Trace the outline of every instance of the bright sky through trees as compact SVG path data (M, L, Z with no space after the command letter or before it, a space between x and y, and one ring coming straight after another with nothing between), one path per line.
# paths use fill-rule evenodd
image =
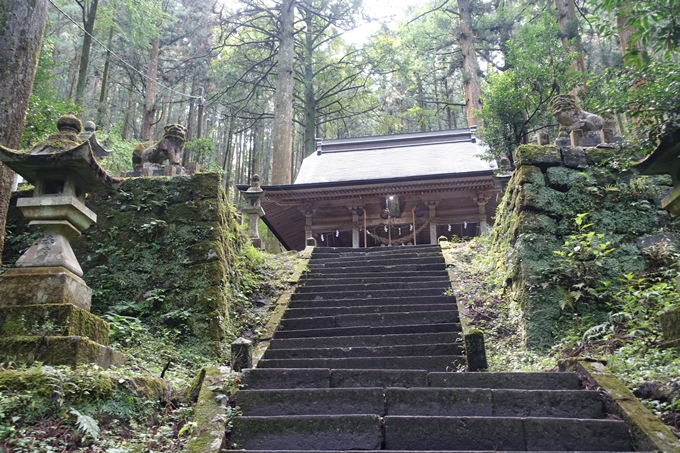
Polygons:
M351 31L344 34L344 37L348 42L360 45L365 43L372 34L380 28L382 23L390 24L402 17L409 7L414 7L425 2L422 0L365 0L363 2L366 15L372 20Z

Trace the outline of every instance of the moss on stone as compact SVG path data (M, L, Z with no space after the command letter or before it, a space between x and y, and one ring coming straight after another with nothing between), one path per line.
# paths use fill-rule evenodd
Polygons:
M529 144L525 144L518 147L515 153L515 166L520 167L526 165L535 165L544 168L561 164L561 155L558 147L554 145L545 146Z
M565 196L563 193L548 187L536 186L532 184L524 184L522 194L519 203L519 207L520 211L525 210L529 210L559 216L563 215L567 209L565 205Z
M543 173L540 168L532 165L523 165L515 170L512 179L513 179L512 184L515 185L523 185L527 183L535 184L533 185L537 186L545 186L545 177Z
M224 405L216 397L221 391L214 386L225 379L219 368L213 367L204 367L201 371L204 377L201 383L194 414L194 421L200 429L197 432L188 442L184 450L187 453L218 453L225 446L226 436L226 411Z
M52 305L41 305L0 307L0 336L24 336L28 335L43 336L52 336L56 335L67 336L80 336L87 337L96 342L108 346L109 328L108 323L86 311L69 304Z
M671 341L680 339L680 307L676 307L665 311L658 316L661 325L664 338L667 341Z
M121 365L125 360L124 356L110 348L94 342L84 337L76 336L16 336L7 338L0 338L0 349L5 359L9 358L13 360L30 363L41 362L47 365L64 365L75 366L81 364L94 363L104 368L108 368L112 365Z
M586 155L589 165L600 165L602 164L612 157L618 154L619 150L615 148L585 148Z
M551 167L547 169L546 173L550 188L565 192L575 185L589 185L594 182L587 173L564 167L558 166L560 167Z

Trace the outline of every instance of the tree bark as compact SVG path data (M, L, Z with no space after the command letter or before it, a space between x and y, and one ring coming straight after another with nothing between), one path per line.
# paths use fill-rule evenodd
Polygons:
M147 72L147 76L145 92L145 99L142 125L141 130L141 141L148 142L152 140L152 128L156 111L155 102L156 100L158 64L160 41L159 36L153 39L151 50L149 56L149 62Z
M460 29L460 45L462 57L462 62L464 74L464 89L467 121L469 126L480 126L480 121L477 115L477 111L481 109L481 88L478 73L478 66L473 33L472 34L470 11L469 0L457 0L459 13Z
M86 87L91 48L97 9L99 0L91 0L91 2L77 2L82 9L83 27L85 30L81 52L77 86L76 85L75 103L82 108L84 104L84 96Z
M4 26L0 28L0 144L15 149L20 147L26 113L36 71L47 15L47 0L3 0L4 5L0 11L0 21ZM0 165L0 254L4 247L6 218L14 176L14 172L4 165Z
M293 131L293 82L294 48L294 10L295 0L283 0L281 7L281 32L278 56L277 81L275 97L273 136L273 143L272 184L290 184L291 178Z
M304 123L305 127L304 144L304 151L305 157L313 154L316 148L316 102L314 90L314 76L313 63L314 39L312 35L312 14L307 9L303 9L304 17L306 26L305 37L304 64L304 74L303 78L304 90Z
M581 42L574 0L555 0L558 16L560 34L564 50L570 53L576 52L577 54L571 65L571 69L585 74L585 65L584 58L580 43ZM571 44L569 40L575 40Z
M101 126L104 120L106 113L106 103L107 89L110 67L110 58L111 54L110 50L107 50L105 60L102 78L101 86L96 119L97 126ZM109 30L109 34L107 44L108 49L111 48L113 40L113 26Z

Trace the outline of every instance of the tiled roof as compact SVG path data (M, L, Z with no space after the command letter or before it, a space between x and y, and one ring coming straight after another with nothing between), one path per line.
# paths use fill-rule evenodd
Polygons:
M487 162L476 156L485 150L479 145L469 129L459 130L333 140L318 140L317 151L305 159L294 184L302 184L351 181L377 180L407 177L428 176L443 174L461 174L496 170L495 163Z

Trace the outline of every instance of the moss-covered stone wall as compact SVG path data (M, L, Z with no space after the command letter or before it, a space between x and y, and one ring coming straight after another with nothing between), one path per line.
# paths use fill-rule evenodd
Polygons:
M659 200L670 190L671 180L665 177L636 177L628 170L618 170L610 162L617 151L610 149L560 148L553 146L522 145L518 148L515 158L517 167L509 182L503 199L496 212L494 232L494 251L497 255L499 276L503 278L512 301L512 308L523 324L523 339L529 347L544 348L553 344L562 321L573 322L578 316L603 317L608 313L607 301L598 299L597 294L587 294L584 287L583 297L573 295L575 282L560 281L566 271L559 268L566 263L555 251L564 250L564 242L579 231L574 219L580 214L586 214L584 222L594 224L582 231L605 235L600 239L596 235L594 241L614 250L594 262L585 263L587 285L593 288L601 284L617 284L624 274L642 272L654 264L644 253L644 249L655 242L675 238L670 234L654 236L659 233L671 233L677 230L676 222L659 206Z
M150 324L176 329L179 337L198 337L219 353L230 334L229 312L239 290L247 265L244 258L250 245L237 222L233 207L227 203L219 175L206 173L187 177L132 178L125 180L116 192L89 195L87 204L98 216L97 223L71 242L84 272L83 278L93 290L92 312L101 316L109 313L140 318ZM9 213L10 246L5 250L3 264L10 264L17 258L21 248L30 243L32 235L25 230L25 222L14 206Z

